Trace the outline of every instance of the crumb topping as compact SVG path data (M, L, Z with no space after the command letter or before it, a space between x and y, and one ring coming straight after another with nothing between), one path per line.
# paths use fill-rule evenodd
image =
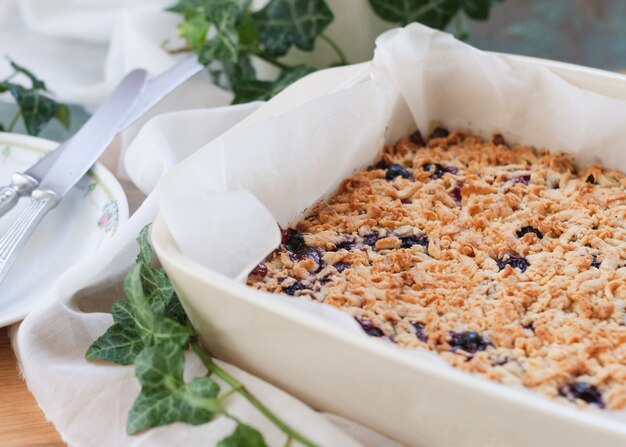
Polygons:
M353 315L368 335L384 338L405 348L420 348L437 352L453 366L503 383L520 384L553 397L583 406L591 404L601 408L622 409L626 407L626 335L624 308L626 301L626 176L597 165L578 170L570 156L524 146L508 147L501 134L488 141L462 131L449 132L440 128L427 141L417 132L385 147L380 162L344 180L334 198L319 204L292 229L283 232L283 244L250 274L248 284L266 291L305 297L331 305Z

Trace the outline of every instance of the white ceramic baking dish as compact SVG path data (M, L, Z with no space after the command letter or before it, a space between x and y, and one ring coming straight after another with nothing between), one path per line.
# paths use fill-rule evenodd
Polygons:
M391 344L351 332L292 308L278 305L272 300L258 300L258 292L187 259L178 249L160 216L153 226L152 239L157 254L180 296L193 324L217 356L241 367L288 391L317 409L336 413L358 421L408 445L430 447L487 446L626 446L626 424L592 411L584 411L546 399L531 392L491 382L421 358L407 355ZM368 63L319 72L300 81L276 97L239 125L284 112L309 100L367 79ZM517 59L545 66L575 85L617 98L626 99L626 77L613 73L540 59L512 56ZM174 169L163 182L176 176L180 169ZM182 164L193 162L193 156Z

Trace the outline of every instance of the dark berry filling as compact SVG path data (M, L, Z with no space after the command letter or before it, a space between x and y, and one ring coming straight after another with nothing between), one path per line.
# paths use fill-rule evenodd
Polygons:
M350 267L351 265L351 264L341 261L334 264L333 263L333 267L340 273L344 271L345 269Z
M464 184L463 182L457 182L457 183L450 193L451 196L457 204L457 205L461 205L462 199L461 190Z
M446 129L441 127L437 127L430 135L430 139L439 138L444 138L449 136L449 131Z
M502 134L495 134L492 140L494 145L500 145L505 146L506 144L506 142Z
M260 263L251 271L250 275L255 276L261 277L265 277L268 273L268 269L266 265L262 263Z
M374 247L376 243L378 240L378 236L373 234L372 235L368 235L363 238L363 243L369 246Z
M303 234L294 230L291 230L288 238L285 244L286 248L290 251L295 254L300 254L305 252L308 247L307 247L305 243Z
M427 248L429 243L428 237L424 235L419 236L412 235L408 236L400 237L401 243L401 248L410 248L415 245L419 245Z
M419 130L417 130L409 136L410 141L416 145L416 146L421 147L425 146L425 142Z
M373 325L373 323L368 319L355 317L355 320L359 323L362 328L368 335L376 337L384 337L385 335L381 329Z
M415 322L417 323L412 323L412 325L415 329L415 334L418 339L423 342L427 342L428 341L428 337L426 333L425 332L425 326L423 323Z
M586 179L586 182L592 184L596 184L596 181L594 176L590 174Z
M382 169L386 169L389 165L383 158L376 163L375 164L368 167L368 172L369 170Z
M510 360L507 356L504 357L494 361L493 364L497 366L501 366L504 365L510 361Z
M460 333L452 332L450 335L450 339L449 344L453 350L461 349L469 353L474 353L478 351L484 351L488 347L489 343L484 340L477 332L471 331L465 331Z
M342 249L349 250L354 247L354 241L347 239L335 244L335 249L338 250Z
M515 255L510 255L506 260L502 259L497 261L497 264L500 270L502 270L508 265L514 268L518 268L522 272L524 272L530 264L524 257L519 256Z
M538 229L532 226L525 226L516 232L518 238L520 238L529 233L533 233L536 234L539 239L543 239L543 233Z
M304 289L304 288L301 283L297 282L292 285L287 287L283 287L282 291L287 294L293 296L296 292Z
M438 163L428 163L423 165L423 170L431 173L430 179L438 179L442 177L445 173L456 174L458 173L458 168L454 167L449 167L443 166Z
M301 260L305 258L309 258L314 260L318 265L321 265L321 261L319 252L315 249L307 246L304 240L304 235L301 233L291 229L291 233L285 245L288 251L290 251L292 255L292 259L297 260Z
M604 404L601 393L596 386L583 382L575 382L563 386L559 388L559 394L569 399L569 400L580 399L588 403L595 404L602 408L604 407Z
M596 255L592 255L592 260L590 266L594 268L599 268L601 264L602 261L597 259Z
M528 185L530 181L531 177L530 175L523 175L525 176L521 176L513 178L513 182L514 184L521 183L525 185Z
M390 181L394 179L399 176L400 176L406 179L411 179L412 177L411 173L404 167L398 164L393 164L388 167L385 177L386 180Z
M279 226L281 234L281 242L282 244L286 244L292 234L292 233L296 231L290 228L283 228Z

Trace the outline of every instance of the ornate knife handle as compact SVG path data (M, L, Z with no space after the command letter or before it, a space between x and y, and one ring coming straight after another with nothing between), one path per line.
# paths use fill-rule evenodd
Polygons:
M59 203L60 199L56 194L50 191L35 189L31 195L31 201L28 206L5 234L0 239L0 284L2 283L13 264L20 250L21 250L45 215Z
M38 183L34 178L22 173L14 173L11 184L0 188L0 217L5 214L15 206L21 197L30 195L38 185Z

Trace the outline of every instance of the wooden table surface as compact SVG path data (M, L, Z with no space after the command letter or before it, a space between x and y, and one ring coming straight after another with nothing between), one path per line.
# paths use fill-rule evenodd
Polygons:
M23 446L35 447L39 446L54 447L65 445L51 423L47 421L34 398L28 390L24 381L19 377L15 357L11 347L6 328L1 328L0 334L0 446L6 447Z

